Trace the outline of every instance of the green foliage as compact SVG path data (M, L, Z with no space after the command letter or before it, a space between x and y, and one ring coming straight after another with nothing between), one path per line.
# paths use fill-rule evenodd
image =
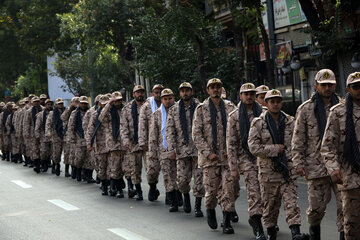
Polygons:
M23 75L20 75L18 79L17 79L13 88L13 95L19 98L22 98L28 95L28 94L33 93L39 96L39 95L43 93L41 89L45 87L41 86L46 83L38 81L39 70L34 66L30 65ZM42 70L39 71L42 72Z

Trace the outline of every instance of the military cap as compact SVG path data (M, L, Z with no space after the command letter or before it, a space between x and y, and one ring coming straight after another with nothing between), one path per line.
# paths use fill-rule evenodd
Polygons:
M110 99L109 98L107 95L102 95L99 100L100 104L105 105L109 102Z
M117 100L121 100L123 98L121 92L117 91L116 91L112 93L113 98L115 98Z
M29 97L26 97L22 100L25 102L29 102L30 101Z
M360 72L356 72L352 73L348 76L347 81L347 86L349 86L351 84L358 82L360 82Z
M59 104L64 103L64 102L62 98L58 98L55 100L55 104Z
M260 94L264 94L264 93L266 94L268 90L269 92L269 87L265 85L261 85L257 87L256 90L256 92L257 90L256 95Z
M180 90L182 88L188 88L193 89L191 84L188 82L184 82L182 83L181 83L178 89Z
M20 105L24 105L25 104L23 99L21 100L19 100L18 104Z
M74 103L79 102L79 97L73 97L71 101L71 103Z
M11 107L13 107L14 103L13 105L13 102L8 102L7 104L6 102L6 106L5 104L6 108Z
M45 104L50 103L48 102L55 103L50 99L46 99Z
M172 95L174 95L173 91L171 89L167 88L166 88L164 89L163 89L161 93L161 97Z
M47 95L45 94L41 94L39 98L42 99L47 99Z
M249 92L257 92L255 85L252 83L244 83L240 88L240 93Z
M86 96L83 96L79 97L79 102L82 103L90 103L88 101L88 97Z
M208 87L211 85L216 84L220 84L222 86L223 85L221 80L217 78L213 78L209 80L208 79L207 86Z
M133 89L133 93L137 91L143 90L144 91L145 91L144 87L141 85L136 85Z
M102 95L100 94L96 96L94 101L95 103L99 102L99 100Z
M164 89L163 85L159 84L155 84L152 89L153 92L155 89L162 89L160 90Z
M31 102L35 102L40 101L39 97L35 96L31 99Z
M335 75L330 69L323 69L319 71L318 71L316 75L315 76L315 81L320 84L323 83L327 83L336 84L336 80Z
M280 91L276 89L271 89L273 90L269 90L266 94L264 99L266 100L272 98L277 98L275 97L283 98L283 97Z
M36 96L34 95L36 94L29 94L28 98L31 99Z
M4 102L0 102L0 107L5 107L5 103Z
M18 107L15 103L13 106L13 110L18 110L19 109L19 105Z

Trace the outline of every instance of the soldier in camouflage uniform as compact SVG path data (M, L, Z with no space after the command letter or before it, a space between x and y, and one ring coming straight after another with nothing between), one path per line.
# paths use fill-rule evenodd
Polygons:
M307 101L300 105L297 111L294 134L292 141L292 149L294 166L298 174L305 177L308 182L308 202L309 206L306 212L308 221L310 225L310 235L312 240L320 240L320 224L325 214L326 206L331 201L331 188L334 192L337 204L337 223L338 229L343 240L343 220L341 194L336 184L332 183L331 179L320 154L320 149L327 118L330 112L330 108L338 103L339 99L335 94L336 81L334 73L328 69L323 69L318 72L315 77L315 85L316 93Z
M345 239L350 240L358 240L360 235L360 216L359 212L360 206L360 141L359 143L360 135L360 72L356 72L349 75L347 79L347 87L346 89L348 93L345 98L341 100L339 104L331 108L324 134L321 149L321 155L333 183L338 184L338 188L341 190L342 202L342 207L344 218L344 225Z
M5 160L5 155L3 149L3 136L2 132L0 132L0 149L2 152L1 156L2 160ZM0 119L2 119L3 113L2 113L5 107L5 103L4 102L0 102ZM1 127L0 126L0 131L1 131Z
M19 106L18 110L14 113L13 123L12 123L14 127L14 137L13 137L16 144L14 145L13 146L13 152L15 156L14 163L20 162L21 164L22 160L23 148L23 142L20 138L20 133L19 135L20 129L19 124L19 120L21 117L22 112L24 108L25 104L24 100L20 100L19 102Z
M190 184L192 177L194 178L193 193L196 198L194 211L196 217L202 217L201 204L202 199L205 193L202 182L203 178L202 175L202 171L198 166L197 150L191 138L192 128L192 122L195 109L199 102L198 100L193 98L193 90L190 83L184 82L179 87L181 100L174 106L170 108L166 125L166 133L168 149L170 153L170 160L177 160L176 164L177 166L177 184L180 191L184 196L184 201L183 206L184 212L189 213L191 212L190 196L189 194L190 190Z
M6 161L10 161L11 142L10 131L9 132L6 126L6 123L9 117L12 113L13 104L12 102L8 102L5 106L5 110L0 114L0 122L1 120L0 127L0 132L2 139L2 152L5 157Z
M265 94L266 94L268 90L269 92L269 87L265 85L261 85L256 88L256 102L262 106L266 108L265 106L265 102L264 97L265 99Z
M283 199L286 220L291 231L293 240L308 239L308 235L300 233L300 228L301 220L300 209L297 203L297 189L296 180L297 176L292 161L292 154L290 149L294 126L294 118L281 111L282 105L282 95L280 91L274 89L267 92L265 98L269 110L262 113L259 118L254 118L251 124L248 140L248 145L251 153L257 157L257 162L259 174L259 179L263 204L263 216L264 224L267 228L268 236L268 240L276 239L277 232L276 228L281 202Z
M46 102L46 101L48 98L46 94L41 94L39 97L40 101L40 105L45 108Z
M149 129L149 161L157 161L157 156L160 161L164 181L165 189L168 195L170 201L170 205L169 212L177 212L179 204L181 198L182 203L182 196L178 189L176 182L176 160L174 156L170 159L171 152L168 151L168 147L166 137L166 124L169 108L174 105L175 101L173 92L169 89L165 88L161 93L161 106L155 111L151 117Z
M6 132L9 133L10 143L9 149L10 149L11 158L11 162L18 162L14 160L17 158L15 156L16 152L18 152L18 143L16 140L15 130L14 123L16 117L16 113L18 109L18 106L14 103L13 102L11 114L8 117L6 123Z
M28 99L29 99L28 103L25 107L25 111L23 112L21 122L21 134L24 140L24 146L26 155L25 156L25 162L24 166L28 166L30 168L34 167L33 166L31 159L31 140L25 137L25 131L26 125L24 124L25 118L29 109L32 108L33 105L32 100L35 96L34 94L29 94Z
M37 159L35 163L34 164L34 171L38 173L40 173L40 166L45 173L48 169L48 163L51 157L51 138L46 137L45 133L46 127L46 122L50 112L53 110L53 101L49 99L48 98L45 102L45 109L41 112L37 114L37 118L35 128L35 137L40 143L40 159Z
M138 85L133 88L133 95L134 99L125 105L122 111L122 114L120 118L120 130L122 137L122 142L129 154L128 156L130 161L131 171L131 182L135 185L137 196L136 200L140 201L143 200L143 196L142 192L141 183L142 161L145 160L145 153L140 147L138 141L138 131L139 115L140 109L144 102L145 90L143 86ZM129 198L134 197L134 192L129 193ZM129 181L128 184L132 184Z
M29 157L29 153L27 150L27 142L24 136L24 126L23 124L24 116L27 110L31 107L30 104L30 99L29 97L25 97L24 100L25 105L20 113L17 121L18 121L17 125L18 125L17 131L19 136L20 142L22 145L22 153L24 157L25 161L23 166L26 167L28 166L28 163L30 163Z
M58 177L60 174L60 166L61 156L64 146L64 133L63 122L61 116L64 111L64 104L63 99L57 98L55 101L55 106L53 110L48 115L45 127L45 136L51 140L52 150L52 161L53 159L52 173L56 173ZM67 177L68 171L68 165L65 165L65 177ZM64 157L64 162L66 163Z
M192 132L192 137L195 145L198 150L198 162L199 166L203 171L203 182L205 189L205 204L207 216L207 221L210 228L217 229L217 224L215 208L219 201L223 214L223 233L228 234L235 233L230 223L231 213L235 211L234 200L234 183L230 174L226 150L226 127L228 114L234 110L235 106L230 102L221 99L222 83L220 79L214 78L208 81L207 86L207 93L211 96L202 103L198 105L195 111L194 116Z
M262 205L260 187L258 176L258 169L255 156L250 153L248 144L247 144L251 121L262 113L262 107L255 100L256 92L255 85L251 83L244 83L240 89L240 97L241 101L238 108L229 115L227 127L226 141L229 166L232 176L238 183L241 172L244 176L244 181L246 186L248 203L249 223L252 226L256 239L261 240L265 240L265 237L261 221L262 215Z
M148 144L149 146L149 125L152 113L156 111L161 104L161 91L165 88L161 84L157 84L153 86L152 92L152 96L148 98L142 106L140 110L139 119L139 128L138 139L139 145L146 154L147 170L146 168L147 174L147 179L149 186L150 184L150 189L148 195L148 200L153 201L157 200L160 193L156 186L158 182L158 179L160 171L160 162L158 157L151 161L147 159L149 159Z

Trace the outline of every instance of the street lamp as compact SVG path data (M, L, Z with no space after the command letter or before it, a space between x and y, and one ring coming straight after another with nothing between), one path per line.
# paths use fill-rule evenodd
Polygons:
M289 60L285 60L282 67L281 68L282 71L286 74L291 72L292 70L289 63Z
M351 66L356 69L359 68L360 68L360 52L356 52L353 56L351 62Z
M295 71L299 70L301 68L301 64L299 59L298 56L294 56L291 60L290 65L291 69Z

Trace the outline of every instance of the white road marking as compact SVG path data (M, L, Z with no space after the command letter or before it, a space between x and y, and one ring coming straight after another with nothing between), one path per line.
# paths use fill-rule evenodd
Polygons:
M10 181L12 182L23 188L32 188L32 186L20 180L14 180Z
M48 200L48 201L57 206L64 209L65 210L70 211L79 210L79 208L64 201L59 199L54 199L52 200Z
M142 236L132 232L124 228L109 228L107 230L127 240L148 240L148 239Z

